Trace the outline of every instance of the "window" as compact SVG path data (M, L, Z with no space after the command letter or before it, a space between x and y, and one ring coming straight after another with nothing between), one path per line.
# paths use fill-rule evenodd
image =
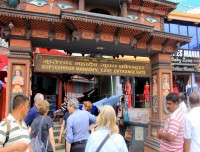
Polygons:
M197 42L198 46L198 49L200 49L200 27L198 27L197 30L198 36L197 34L198 40L198 44Z
M170 33L176 34L180 34L179 33L178 25L176 24L171 24L170 22Z
M197 33L196 29L198 29L194 26L188 26L188 32L189 36L193 37L192 38L191 41L189 45L189 49L193 49L197 50L198 49L197 40Z
M183 25L180 25L179 28L180 29L180 33L179 34L181 35L188 36L188 31L187 26ZM183 49L188 49L189 48L189 44L186 44L180 47Z
M169 33L170 32L169 29L169 25L170 24L166 23L164 25L164 31Z

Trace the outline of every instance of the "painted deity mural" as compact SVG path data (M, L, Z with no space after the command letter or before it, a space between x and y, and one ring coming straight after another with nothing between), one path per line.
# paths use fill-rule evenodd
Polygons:
M163 111L166 115L168 112L166 106L166 96L169 94L170 90L169 79L169 74L162 74L162 94L163 98L162 101Z

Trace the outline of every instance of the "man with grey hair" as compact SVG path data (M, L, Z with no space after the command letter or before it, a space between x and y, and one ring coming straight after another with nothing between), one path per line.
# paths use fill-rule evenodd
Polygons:
M35 118L38 116L39 116L38 108L40 103L43 101L44 101L44 95L40 93L37 93L34 98L34 105L33 106L29 111L27 117L23 120L26 122L27 126L30 126L32 122L34 119Z
M199 152L200 150L200 123L199 119L200 113L200 99L199 95L195 92L194 92L190 94L189 99L189 106L191 107L191 111L187 114L186 119L185 131L184 136L184 152Z
M67 122L66 142L66 152L84 152L85 150L86 143L89 136L89 125L92 124L96 123L96 117L87 111L81 110L79 110L79 101L76 99L70 99L68 103L68 110L71 115L68 117Z
M186 97L185 96L183 93L180 93L179 96L179 106L186 117L187 112L187 108L184 100L185 100Z

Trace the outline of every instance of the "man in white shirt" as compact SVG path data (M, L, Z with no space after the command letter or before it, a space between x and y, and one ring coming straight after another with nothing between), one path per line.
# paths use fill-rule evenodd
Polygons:
M189 104L192 109L187 115L186 118L186 125L184 137L185 138L184 143L184 152L200 152L200 123L199 119L200 113L200 99L198 94L194 92L190 95L189 100Z
M182 93L180 93L179 96L179 106L186 117L187 112L187 108L185 102L184 103L185 97L186 96Z

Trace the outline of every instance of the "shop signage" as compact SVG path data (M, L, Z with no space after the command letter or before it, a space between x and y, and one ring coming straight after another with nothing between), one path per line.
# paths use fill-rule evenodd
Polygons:
M37 72L59 73L82 74L105 75L109 75L130 76L143 76L145 77L150 76L150 67L149 63L145 62L138 62L126 61L110 59L97 58L79 57L63 56L49 55L39 54L35 54L34 67L34 71Z
M176 54L172 54L171 59L172 63L176 63L181 64L181 63L190 64L196 64L200 63L200 50L187 50L182 49L178 50Z
M172 70L175 72L196 72L196 73L200 72L200 67L197 68L193 66L184 66L174 65Z

